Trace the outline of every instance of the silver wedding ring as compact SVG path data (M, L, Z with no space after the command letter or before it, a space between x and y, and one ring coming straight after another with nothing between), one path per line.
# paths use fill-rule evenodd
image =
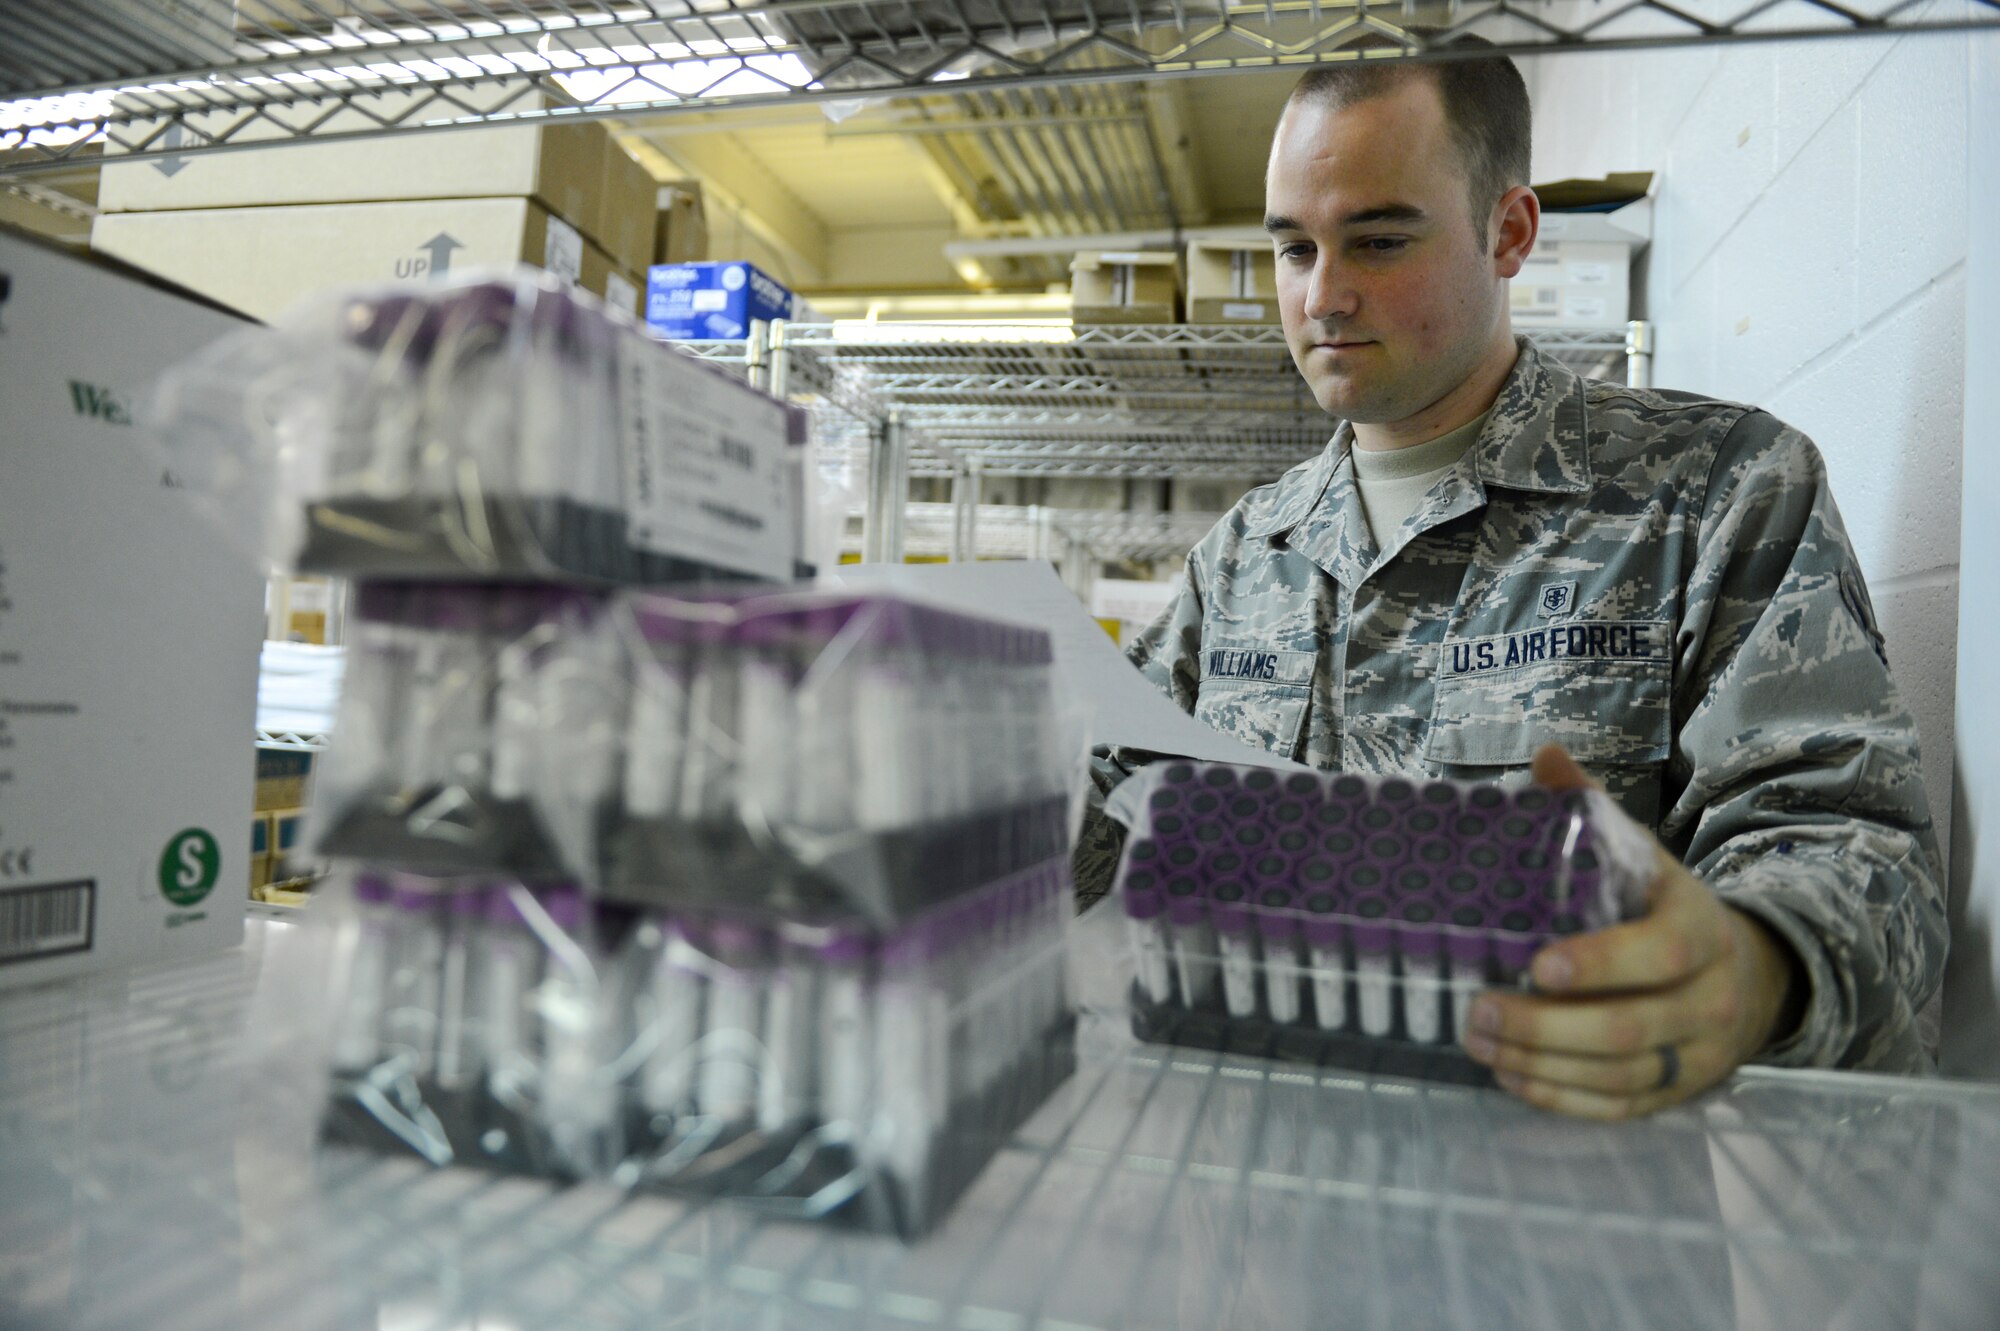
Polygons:
M1662 1061L1662 1069L1660 1078L1653 1089L1656 1092L1664 1090L1673 1085L1678 1078L1680 1070L1680 1060L1676 1048L1670 1044L1662 1044L1657 1051Z

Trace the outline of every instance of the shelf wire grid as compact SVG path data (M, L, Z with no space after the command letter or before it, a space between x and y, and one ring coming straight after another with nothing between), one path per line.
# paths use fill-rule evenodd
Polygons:
M1152 325L1077 328L1071 341L857 341L844 325L795 324L785 334L794 380L841 407L844 455L853 458L867 439L863 423L896 410L912 432L912 476L944 476L967 464L990 476L1269 481L1320 451L1333 430L1293 363L1282 329L1274 326ZM1530 329L1538 346L1584 374L1622 376L1627 331L1620 329ZM746 355L742 341L680 343L699 356L741 369Z
M1216 512L1173 512L1153 513L1111 510L1086 510L982 503L978 516L978 554L982 557L1013 558L1046 557L1046 537L1067 538L1087 546L1096 561L1179 561L1224 516ZM939 556L951 553L955 510L950 504L912 503L906 509L905 552L917 556ZM859 553L862 544L858 532L850 532L844 549Z
M979 1331L1311 1326L1537 1328L1990 1327L2000 1281L1987 1247L2000 1215L2000 1090L1841 1074L1748 1071L1697 1104L1624 1126L1560 1121L1493 1093L1132 1044L1105 1007L1087 1014L1080 1071L1014 1136L938 1231L917 1244L768 1217L751 1209L514 1178L314 1145L314 942L307 926L253 919L243 952L0 996L0 1298L15 1326L194 1328L615 1329L937 1327ZM1117 980L1082 975L1077 983L1097 1002Z
M2000 27L2000 0L1938 4L1922 0L1356 0L74 0L59 6L11 0L0 6L0 97L37 100L0 123L0 175L38 170L102 141L108 152L161 160L260 142L350 139L445 126L613 115L656 119L699 109L932 92L967 96L994 90L1138 80L1359 58L1447 59L1453 38L1478 34L1511 55L1815 36Z
M255 747L266 750L315 752L327 748L328 736L321 732L269 729L258 727L255 733Z

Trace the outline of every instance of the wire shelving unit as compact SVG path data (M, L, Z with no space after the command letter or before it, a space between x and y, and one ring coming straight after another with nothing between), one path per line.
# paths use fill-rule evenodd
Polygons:
M242 952L0 996L0 1174L9 1222L0 1228L0 1282L12 1324L186 1331L505 1328L521 1331L921 1328L985 1331L1204 1331L1219 1326L1725 1331L1863 1326L1985 1331L2000 1295L1989 1239L2000 1219L2000 1089L1934 1081L1749 1069L1700 1102L1633 1124L1560 1121L1496 1093L1133 1044L1110 1009L1087 1010L1079 1070L997 1155L935 1234L914 1245L714 1204L429 1165L314 1145L319 1073L303 1024L312 1010L313 924L252 918Z
M0 176L60 165L100 141L109 152L162 160L252 144L368 138L418 129L592 116L664 117L719 107L1144 80L1369 57L1447 58L1450 39L1472 33L1515 55L1810 37L2000 27L2000 0L1941 7L1910 0L1603 0L814 0L77 0L58 5L11 0L0 9L0 99L41 99L35 114L0 128Z
M1332 428L1293 364L1282 330L1274 326L1192 325L1091 326L1074 329L1069 340L1005 340L1001 324L979 331L993 340L859 340L850 326L794 323L771 341L681 343L696 354L741 369L763 384L815 385L816 401L838 402L838 411L818 411L821 445L828 458L871 478L863 557L901 558L901 551L969 558L1019 550L1056 560L1073 587L1087 592L1089 576L1077 560L1178 557L1208 529L1176 518L1165 538L1108 532L1103 516L1068 510L1012 515L978 501L984 477L1223 480L1254 484L1270 481L1324 448ZM1538 346L1579 371L1645 385L1650 379L1652 325L1636 321L1619 329L1528 329ZM917 541L896 534L869 547L866 532L893 526L888 510L911 476L951 478L950 522L920 505L906 505L897 520ZM1157 528L1156 515L1139 514L1133 532ZM1098 524L1091 538L1072 530L1086 521Z

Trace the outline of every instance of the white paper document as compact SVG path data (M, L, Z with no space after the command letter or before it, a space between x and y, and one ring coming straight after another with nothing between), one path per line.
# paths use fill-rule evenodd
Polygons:
M1113 745L1203 760L1285 767L1300 765L1216 731L1180 710L1138 672L1046 561L990 561L926 565L875 564L843 566L828 576L837 583L860 590L879 587L968 613L1011 620L1046 630L1052 638L1059 703L1085 710L1090 744Z

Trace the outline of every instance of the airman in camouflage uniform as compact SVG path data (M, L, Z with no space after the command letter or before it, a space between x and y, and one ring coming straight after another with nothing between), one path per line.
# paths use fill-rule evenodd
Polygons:
M1917 1020L1936 995L1947 941L1938 856L1921 782L1914 725L1897 696L1860 575L1811 442L1765 413L1740 405L1581 379L1509 332L1509 286L1534 254L1541 212L1528 180L1531 115L1526 85L1509 61L1488 55L1419 68L1382 61L1315 69L1301 79L1275 132L1265 191L1280 310L1295 363L1340 430L1321 455L1245 498L1191 554L1179 595L1131 653L1144 674L1193 715L1252 744L1320 768L1478 779L1525 775L1565 789L1594 778L1658 841L1648 910L1640 919L1549 943L1533 960L1534 992L1486 992L1470 1004L1464 1046L1506 1089L1547 1108L1607 1118L1647 1113L1713 1086L1745 1060L1915 1070L1929 1065ZM1117 833L1098 817L1079 846L1079 881L1086 891L1107 879ZM1108 754L1099 767L1105 789L1136 756Z
M1940 866L1921 779L1914 723L1895 693L1868 597L1813 444L1768 414L1739 405L1583 379L1522 340L1519 359L1476 445L1380 550L1354 501L1351 429L1344 426L1321 455L1246 496L1191 553L1177 598L1129 651L1142 673L1185 710L1234 737L1319 768L1485 780L1523 771L1540 744L1559 741L1639 821L1728 902L1765 922L1797 950L1813 989L1800 1027L1759 1061L1912 1070L1928 1065L1913 1019L1939 986L1946 933Z

